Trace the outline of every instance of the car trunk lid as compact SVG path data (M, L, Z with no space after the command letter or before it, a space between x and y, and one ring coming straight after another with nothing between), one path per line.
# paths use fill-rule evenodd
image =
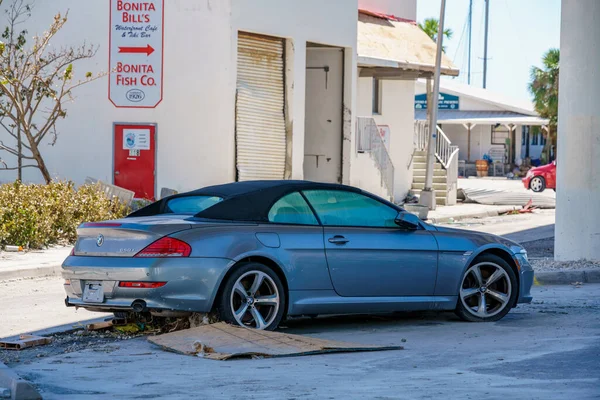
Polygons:
M84 223L77 228L78 239L74 249L74 255L79 256L133 257L140 251L160 238L182 230L191 229L193 225L197 226L198 222L190 221L188 215L181 216L173 215L161 215L157 216L125 218L117 220L92 223Z

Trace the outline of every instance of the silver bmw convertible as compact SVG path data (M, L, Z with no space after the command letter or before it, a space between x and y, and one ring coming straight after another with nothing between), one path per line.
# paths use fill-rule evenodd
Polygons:
M341 185L287 180L241 182L208 187L162 199L119 220L82 224L78 229L78 239L71 254L62 264L62 274L65 279L66 305L96 311L150 313L161 316L195 312L202 313L216 312L222 320L252 328L273 330L286 317L332 314L381 313L397 311L442 310L454 311L465 321L497 321L518 304L531 302L532 270L523 247L506 239L492 235L429 225L394 204L357 188Z

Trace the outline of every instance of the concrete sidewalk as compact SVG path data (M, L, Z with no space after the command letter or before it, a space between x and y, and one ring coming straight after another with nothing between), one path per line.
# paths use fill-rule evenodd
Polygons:
M39 250L23 252L0 252L0 280L4 280L20 278L30 278L59 275L61 264L71 251L72 246L66 247L55 247L43 250Z
M457 221L470 218L481 218L497 216L510 211L521 209L521 206L501 206L485 205L474 203L459 203L454 206L437 206L435 210L428 212L428 222L435 224Z

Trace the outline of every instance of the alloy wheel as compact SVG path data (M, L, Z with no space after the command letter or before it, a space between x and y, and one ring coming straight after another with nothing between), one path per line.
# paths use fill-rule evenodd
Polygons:
M503 268L496 264L487 262L474 265L468 269L464 276L460 292L460 300L467 311L476 317L483 318L489 318L499 313L507 307L511 298L512 290L511 280L507 273Z
M280 307L281 299L277 286L271 277L262 271L253 270L241 275L236 281L231 292L230 305L233 316L239 325L262 330L267 328L273 321L276 317Z
M541 191L543 187L543 183L541 178L539 177L534 177L531 181L530 185L531 189L535 192L537 192Z

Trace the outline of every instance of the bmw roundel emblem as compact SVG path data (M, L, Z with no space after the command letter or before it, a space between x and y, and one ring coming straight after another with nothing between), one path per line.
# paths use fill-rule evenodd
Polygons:
M99 234L96 240L96 243L98 247L102 246L104 242L104 236L101 234Z

